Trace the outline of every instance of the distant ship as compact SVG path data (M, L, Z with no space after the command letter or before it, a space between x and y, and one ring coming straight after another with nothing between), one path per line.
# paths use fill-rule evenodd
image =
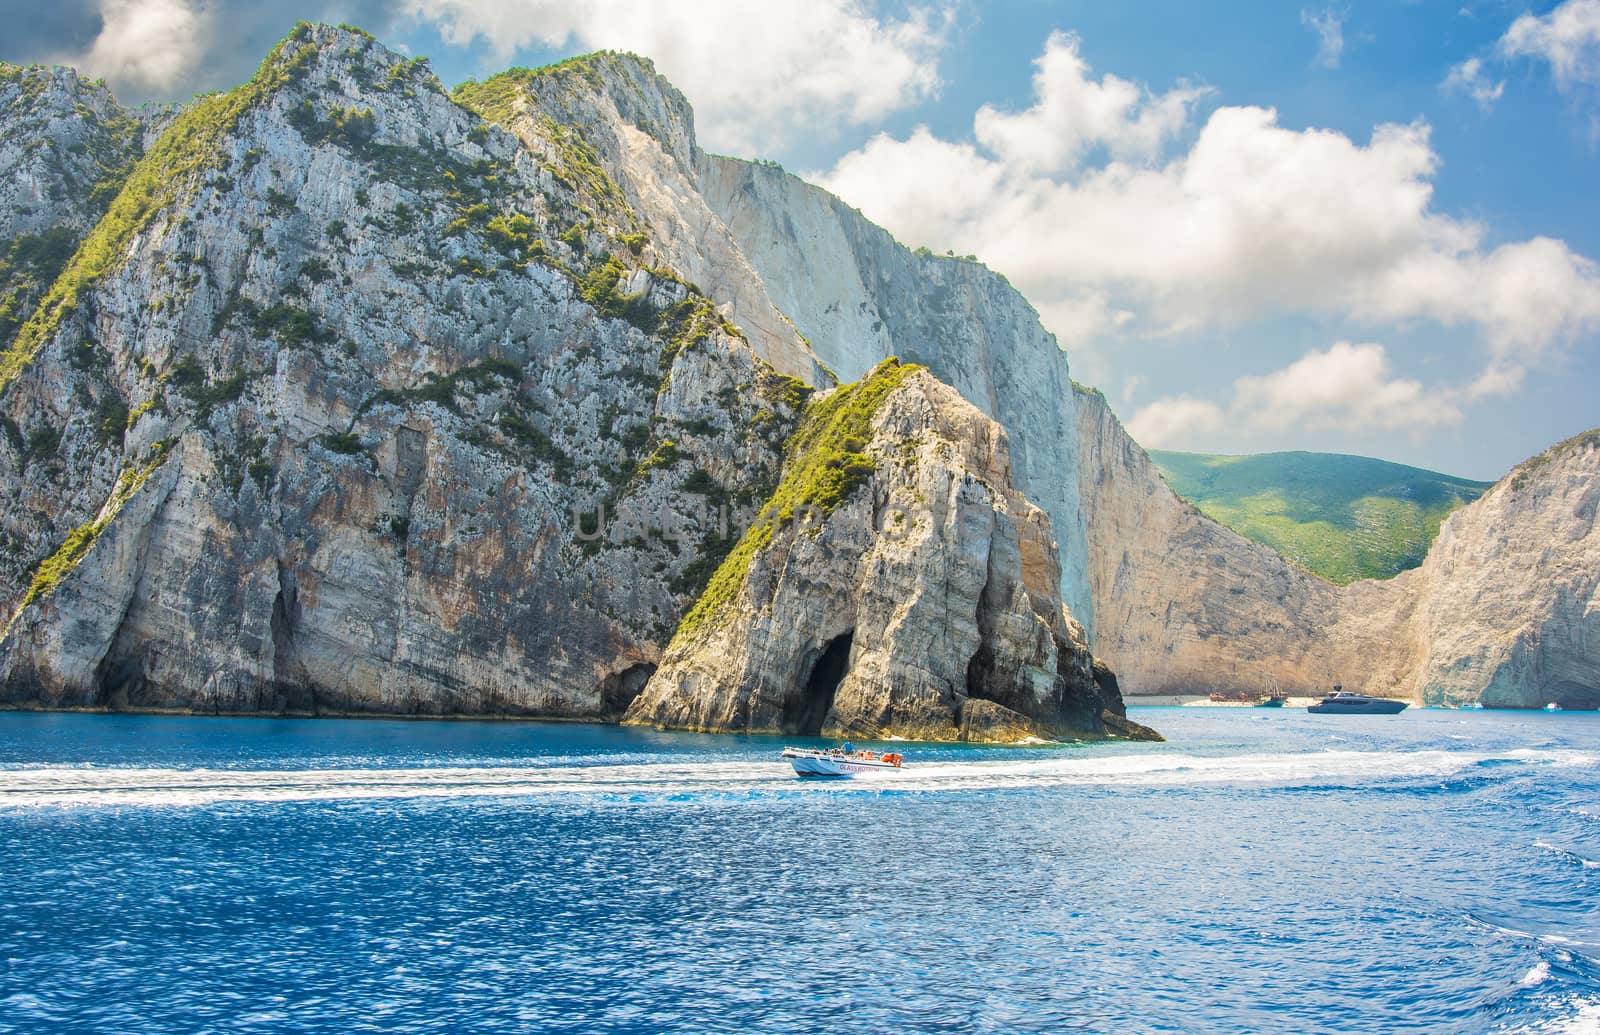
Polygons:
M797 775L804 777L850 777L857 773L879 770L896 770L902 768L902 756L897 753L879 753L853 750L848 741L841 748L821 749L785 747L780 756L790 761Z
M1374 714L1396 714L1408 708L1408 702L1398 700L1372 697L1343 690L1341 686L1335 684L1332 694L1325 697L1317 704L1308 706L1307 711L1312 713L1373 715Z

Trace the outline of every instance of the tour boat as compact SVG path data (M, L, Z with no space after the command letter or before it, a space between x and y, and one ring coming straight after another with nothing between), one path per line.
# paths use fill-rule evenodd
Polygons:
M849 777L859 772L901 769L903 759L899 753L880 753L853 750L847 742L842 748L824 749L785 747L780 756L790 761L797 775L804 777Z

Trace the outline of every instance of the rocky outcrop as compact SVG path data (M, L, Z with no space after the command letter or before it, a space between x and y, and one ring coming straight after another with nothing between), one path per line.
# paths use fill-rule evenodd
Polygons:
M1047 511L1058 536L1063 600L1091 633L1097 628L1096 604L1088 587L1083 501L1079 498L1072 384L1067 359L1030 304L1005 279L975 261L911 250L832 195L774 167L702 154L698 167L701 192L760 276L768 295L807 337L819 359L848 380L889 355L924 365L986 414L998 420L1010 434L1017 487Z
M1077 486L1072 393L1067 359L1026 300L999 276L974 261L914 252L832 195L771 165L706 154L695 145L692 113L681 95L646 63L630 56L602 55L537 70L518 70L458 90L456 96L537 148L563 123L580 126L651 233L654 252L713 297L765 360L817 387L857 379L890 355L922 364L1010 432L1017 485L1049 513L1060 540L1063 600L1092 632L1094 621Z
M1126 433L1098 391L1077 389L1080 494L1088 503L1087 529L1090 583L1101 620L1095 648L1131 692L1156 694L1270 686L1275 677L1290 693L1313 694L1340 678L1353 680L1326 651L1320 629L1339 610L1340 590L1287 562L1279 554L1216 523L1172 492L1144 452Z
M712 298L674 263L701 255L683 226L652 217L639 168L687 169L694 154L688 107L641 62L604 55L502 83L474 84L449 97L426 69L353 30L301 26L242 88L147 118L155 133L0 358L0 592L11 613L0 648L0 698L21 705L185 708L210 711L441 713L619 717L645 688L679 622L772 489L811 388L773 363L831 385L802 338L782 321L747 333L726 318L760 298L759 281L729 264ZM1048 668L1071 635L1050 570L1023 598L1052 618L1026 664ZM1050 729L1097 728L1102 703L1121 711L1116 693L1048 714ZM998 430L981 418L948 428L947 448L981 449ZM970 713L968 736L1001 736L1005 711ZM943 576L932 558L905 571L901 590ZM1048 525L1028 528L1031 556L1051 557ZM1091 663L1080 637L1067 653L1085 674ZM61 73L38 97L84 85ZM1005 507L1038 516L1018 494Z
M120 107L102 83L86 81L70 68L23 67L0 62L0 175L0 343L9 342L122 185L142 150L143 128L138 117Z
M123 109L101 81L89 82L71 68L11 65L0 60L0 121L7 129L0 141L0 240L9 241L23 234L43 234L60 227L77 239L91 228L125 179L142 150L143 128L137 114Z
M187 107L156 140L5 355L0 413L0 593L14 613L0 650L0 686L10 702L206 709L619 715L708 573L732 540L718 529L767 495L806 389L764 363L694 287L634 254L638 221L575 136L534 152L453 102L427 71L354 32L305 26L277 49L249 85Z
M1430 704L1481 703L1487 707L1527 707L1600 708L1600 528L1595 519L1600 500L1600 431L1596 429L1567 441L1522 464L1479 499L1446 520L1422 568L1398 588L1416 599L1411 635L1412 669L1405 687L1408 695ZM1347 607L1346 626L1361 622L1360 610Z
M641 59L602 54L443 91L424 63L399 57L358 31L302 25L241 88L175 108L131 112L73 73L0 65L0 437L0 700L27 705L117 705L239 711L471 712L612 717L707 728L884 728L971 739L1120 725L1118 681L1135 692L1345 684L1436 700L1532 704L1589 700L1593 598L1588 446L1574 445L1453 516L1426 565L1395 580L1334 589L1178 502L1097 395L1072 388L1065 357L1020 294L977 262L909 251L837 199L769 165L715 157L697 149L689 105ZM738 531L807 455L789 436L892 354L923 365L860 432L836 443L838 496L821 530L776 529L758 544ZM854 518L918 494L945 502L915 549ZM796 720L794 690L839 669L829 707ZM702 621L732 595L764 607L726 623Z
M1054 540L1047 515L1013 488L1009 441L1001 427L921 368L892 361L814 404L793 441L774 500L723 565L682 626L626 721L678 728L946 740L1018 740L1029 736L1102 735L1124 712L1114 686L1097 680L1087 644L1060 602ZM1118 722L1117 733L1141 730Z
M1423 565L1391 579L1337 587L1290 564L1274 552L1219 525L1172 493L1096 392L1079 390L1082 498L1094 501L1088 527L1091 584L1103 619L1095 650L1136 693L1263 688L1275 681L1292 693L1317 693L1339 680L1348 688L1432 704L1588 708L1600 706L1600 571L1594 511L1600 499L1600 433L1589 432L1532 459L1445 521Z

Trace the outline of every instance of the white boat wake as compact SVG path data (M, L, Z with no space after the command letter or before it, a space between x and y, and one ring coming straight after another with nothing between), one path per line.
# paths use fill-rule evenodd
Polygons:
M0 768L0 809L52 806L192 806L216 803L578 795L610 797L800 793L943 792L1083 785L1167 786L1237 784L1290 786L1360 784L1389 779L1448 777L1481 762L1592 767L1597 759L1589 753L1566 751L1518 751L1493 754L1428 750L1413 752L1328 751L1296 754L1250 754L1215 757L1162 752L1086 754L1014 760L907 762L905 769L877 772L821 786L803 784L783 760L638 763L523 767L338 768L286 770L62 767Z

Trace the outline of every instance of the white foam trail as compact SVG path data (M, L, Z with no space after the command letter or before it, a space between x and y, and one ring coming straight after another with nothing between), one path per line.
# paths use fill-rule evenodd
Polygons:
M443 767L392 769L219 770L215 769L40 767L0 769L0 809L39 806L182 806L235 801L298 801L414 798L517 797L544 795L659 796L675 794L793 793L798 790L849 793L893 791L933 792L1085 785L1172 786L1228 784L1298 785L1359 784L1394 778L1446 777L1487 759L1578 765L1575 752L1512 752L1497 755L1440 751L1392 752L1333 751L1212 757L1157 751L1136 753L1072 753L1013 760L910 762L904 770L863 775L851 781L801 782L779 761L715 761L521 767Z
M1554 1014L1557 1010L1571 1011L1564 1016L1555 1016L1533 1023L1523 1025L1511 1030L1521 1033L1548 1033L1552 1035L1600 1035L1600 1001L1570 996L1550 1004L1547 1008Z
M1534 841L1534 847L1548 852L1568 862L1578 863L1584 869L1600 869L1600 861L1589 859L1571 850L1542 841Z

